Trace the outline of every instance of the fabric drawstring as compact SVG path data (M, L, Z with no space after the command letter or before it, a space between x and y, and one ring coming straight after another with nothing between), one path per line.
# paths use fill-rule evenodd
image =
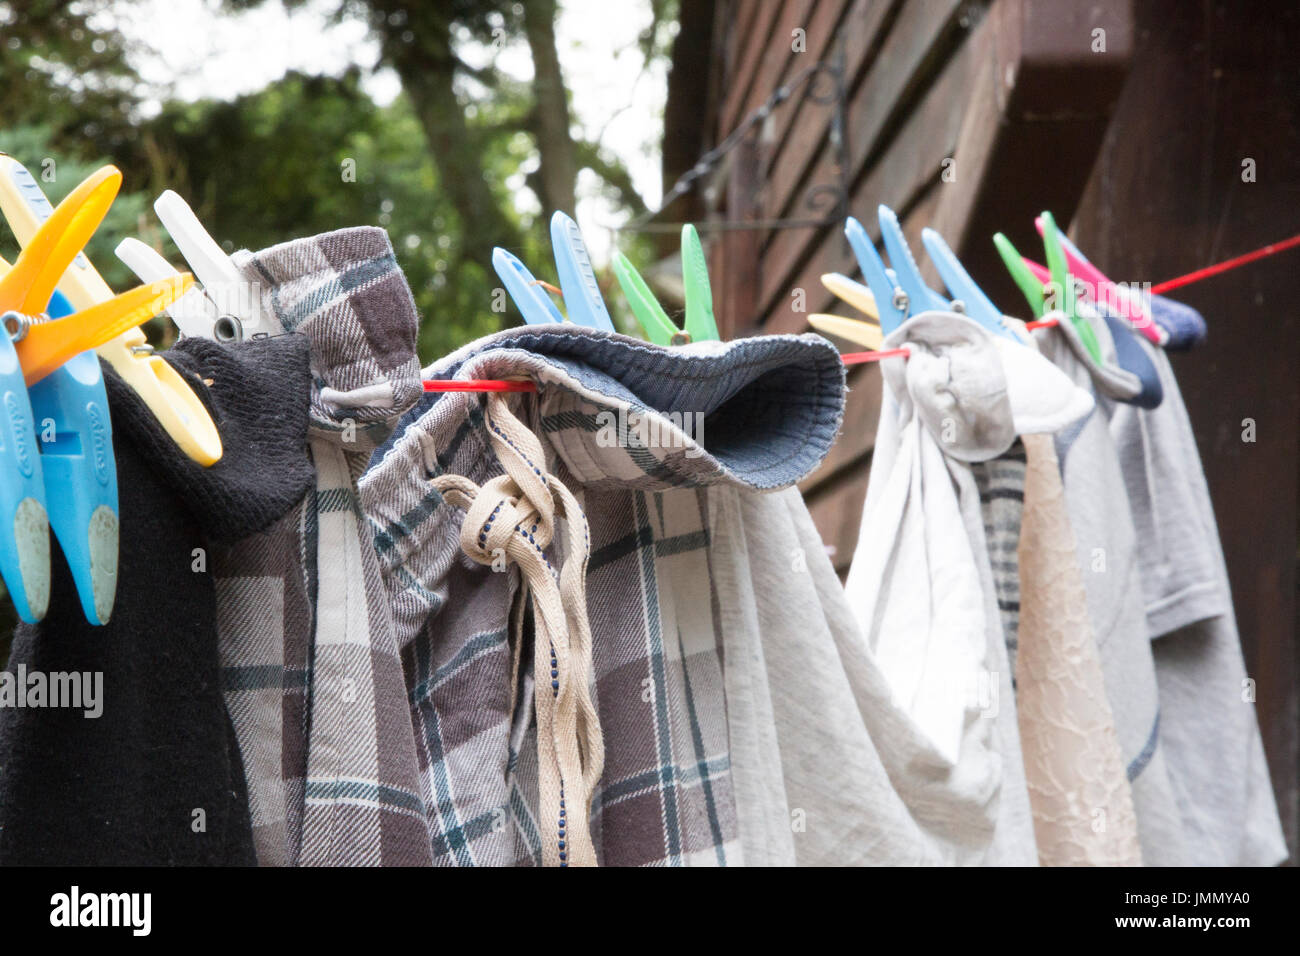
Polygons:
M461 547L472 560L489 567L503 556L520 567L534 616L534 695L536 714L542 859L544 866L597 865L589 824L591 800L603 768L603 741L598 717L591 698L592 647L585 588L590 543L586 518L573 494L556 477L546 472L541 441L511 413L504 397L491 392L487 399L486 420L492 445L506 472L479 486L461 475L439 475L431 482L450 504L466 509L460 537ZM564 562L558 573L544 553L556 534L557 519L563 519ZM522 641L522 614L515 614L516 670Z

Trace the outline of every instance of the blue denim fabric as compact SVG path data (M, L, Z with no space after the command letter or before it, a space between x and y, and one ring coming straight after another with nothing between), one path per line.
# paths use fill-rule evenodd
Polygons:
M724 479L759 489L782 488L798 481L818 465L837 436L843 409L844 369L835 349L821 336L759 336L726 343L706 342L666 348L614 333L566 324L513 328L475 341L424 370L426 378L528 377L538 381L540 390L558 387L649 413L701 413L704 417L704 463ZM375 467L408 427L445 396L430 392L403 416L390 439L374 453L369 466Z

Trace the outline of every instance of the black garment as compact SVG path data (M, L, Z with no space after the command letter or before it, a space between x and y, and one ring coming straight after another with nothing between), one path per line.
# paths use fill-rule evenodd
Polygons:
M227 348L205 340L186 340L165 355L203 398L221 432L223 459L207 470L188 459L172 442L137 395L106 367L120 498L121 540L116 604L109 624L94 628L85 621L63 554L54 545L51 607L44 622L18 627L8 671L102 672L102 715L91 720L82 709L0 708L0 864L109 865L254 864L247 794L237 741L221 693L214 585L205 559L213 544L239 539L263 529L299 501L315 480L306 440L310 377L307 342L300 336L283 336Z

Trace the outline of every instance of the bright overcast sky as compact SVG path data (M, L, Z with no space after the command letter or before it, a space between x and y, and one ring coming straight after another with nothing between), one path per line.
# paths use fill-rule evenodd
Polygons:
M216 0L121 0L112 12L124 34L153 53L141 53L134 61L144 80L182 99L227 98L259 89L291 69L314 73L337 74L352 63L373 67L379 50L360 21L327 25L326 13L336 5L334 0L316 0L290 14L278 0L269 0L260 8L238 15L219 13ZM561 0L557 34L561 61L577 123L588 136L601 135L603 145L627 164L635 185L650 207L656 207L662 194L659 155L666 72L662 64L645 73L635 39L650 21L649 4L641 0ZM596 259L608 257L610 237L602 226L618 220L613 209L593 194L591 183L580 181L577 218ZM522 43L499 52L500 68L523 79L532 76L527 47ZM380 102L389 102L400 90L396 76L386 69L375 75L366 88ZM465 58L478 64L491 51L467 50ZM535 210L534 201L521 204Z

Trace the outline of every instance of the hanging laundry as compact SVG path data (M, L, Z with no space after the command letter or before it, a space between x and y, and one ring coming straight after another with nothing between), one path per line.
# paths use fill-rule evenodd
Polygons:
M617 336L551 327L507 332L467 348L429 371L473 378L530 376L544 384L529 422L548 444L547 471L580 494L592 528L588 583L597 703L605 747L604 774L595 794L591 832L600 863L935 863L982 853L992 825L976 828L996 790L995 775L946 782L933 748L891 701L796 492L756 493L789 485L821 459L838 422L842 371L821 340L777 337L658 350ZM497 471L477 400L453 394L437 400L393 445L362 481L363 504L377 524L402 631L415 636L413 687L417 737L438 741L429 761L430 804L447 808L449 793L472 797L455 819L433 822L476 835L469 844L439 837L449 862L540 862L541 827L534 814L536 766L525 683L511 684L510 610L521 587L517 578L459 558L460 514L432 495L425 475L458 474L481 486ZM600 439L600 426L629 414L655 423L648 433L673 436L653 446ZM669 423L684 407L704 413L703 445ZM470 701L491 701L495 730L471 718ZM763 688L728 705L717 689ZM791 834L791 828L792 810L807 822ZM505 814L505 828L484 826Z
M1053 866L1140 866L1142 861L1131 790L1127 779L1112 714L1107 698L1100 656L1090 622L1053 441L1047 435L1024 435L1026 462L1023 511L1018 550L1021 585L1018 622L1019 650L1015 660L1018 711L1040 863Z
M1147 410L1102 399L1098 406L1108 418L1141 550L1140 565L1147 635L1151 638L1161 711L1161 743L1187 832L1189 863L1210 866L1276 865L1287 855L1241 649L1218 531L1196 443L1172 367L1162 351L1142 343L1161 378L1165 399L1158 409Z
M1161 719L1151 646L1147 636L1142 594L1139 548L1115 446L1103 413L1096 412L1054 436L1070 521L1076 540L1077 554L1087 598L1089 620L1101 657L1106 687L1136 812L1144 864L1149 865L1185 865L1188 860L1187 838L1161 743ZM1137 377L1118 366L1110 332L1094 311L1082 310L1079 316L1091 331L1102 358L1095 362L1075 324L1067 321L1034 331L1040 350L1078 385L1100 398L1132 399L1142 391Z
M1153 409L1159 406L1163 399L1163 387L1155 366L1141 345L1140 338L1122 319L1101 308L1095 313L1106 326L1115 355L1115 365L1136 380L1136 391L1126 399L1127 403L1145 409ZM1079 309L1084 310L1089 307L1081 304Z
M228 350L196 339L167 353L168 363L221 425L222 459L206 469L179 449L135 391L106 367L119 486L122 539L116 606L110 623L96 628L85 621L66 562L56 548L51 611L40 624L19 627L8 667L34 673L102 673L105 698L101 716L88 719L80 709L0 709L0 863L55 865L250 865L254 859L244 767L222 696L218 652L218 614L211 560L220 543L258 532L287 511L309 486L312 473L305 446L305 403L310 380L305 347L293 339L275 339Z
M257 253L238 253L233 257L246 282L259 291L263 321L274 321L307 350L313 384L302 405L313 472L307 491L273 527L231 543L213 556L223 684L248 773L253 829L259 862L265 865L428 864L429 844L406 705L402 666L375 554L357 502L356 481L374 447L422 392L414 349L417 320L411 295L383 229L352 228L285 243Z
M942 791L967 798L964 812L955 815L939 846L944 863L1034 865L1036 857L1008 667L990 578L975 558L985 552L981 528L972 527L946 463L928 431L907 415L911 401L901 402L887 383L872 458L872 474L858 542L844 592L859 628L859 654L871 663L901 719L921 745L934 751L929 763ZM939 644L932 650L921 638L949 639L952 632L938 628L910 631L920 622L910 615L948 609L953 591L945 582L943 603L932 602L929 590L939 583L938 573L960 577L962 601L956 623L967 645L963 672L948 667ZM943 724L919 725L913 702L899 698L899 682L888 668L907 661L914 654L912 686L919 688L916 665L938 664L919 676L931 682L929 693L942 692L961 707ZM903 634L897 634L891 661L878 655L881 633L900 625L918 639L909 647ZM930 530L921 506L942 500L943 525ZM947 755L937 750L933 742L938 734L947 736ZM905 453L920 444L926 446L924 457ZM929 549L933 543L943 564L931 560ZM951 614L948 621L932 618L934 624L954 626ZM894 612L893 601L908 606ZM893 570L903 572L894 584ZM921 491L921 503L910 500Z
M1150 300L1150 307L1153 320L1164 330L1168 337L1165 347L1167 351L1184 351L1204 342L1207 332L1205 320L1197 310L1184 304L1160 295L1151 295Z
M533 407L511 411L544 440L548 478L580 497L591 531L586 580L597 708L604 737L604 773L595 795L590 834L601 865L742 862L729 754L719 614L735 603L711 576L711 498L722 487L769 489L787 486L814 467L834 439L842 398L842 369L833 351L818 339L764 338L726 346L708 342L669 351L617 336L554 325L507 331L470 345L427 370L432 377L533 378L543 386ZM518 609L529 587L505 553L498 569L461 558L462 512L446 503L428 481L452 474L485 488L502 474L490 407L486 417L476 396L455 394L426 399L362 482L363 505L374 522L403 644L436 856L447 863L542 863L551 820L537 818L538 747L532 722L533 687L524 664L513 682L514 658L548 653L519 630ZM560 552L552 561L561 574L583 555ZM763 544L787 564L783 543L766 537Z
M899 701L954 767L975 764L972 755L988 749L1000 755L1003 772L1000 816L993 834L993 862L1029 864L1037 863L1004 631L981 509L979 483L971 468L1006 454L1019 432L1054 431L1083 416L1092 402L1025 344L999 337L970 318L952 313L926 312L905 321L884 340L885 349L908 349L909 357L884 361L885 393L862 524L846 590L867 642ZM994 698L996 722L979 713ZM925 695L949 707L947 714L935 709Z
M986 539L1016 695L1016 707L1040 864L1046 866L1075 865L1141 865L1132 801L1105 692L1098 651L1089 623L1072 533L1061 495L1059 467L1050 437L1032 433L997 458L970 464L978 487ZM1025 653L1020 655L1022 624ZM1032 462L1034 481L1027 480Z
M1002 624L1013 688L1017 653L1021 594L1018 553L1024 502L1026 455L1023 443L1018 439L1005 453L986 461L969 463L978 491L985 541L997 605Z
M876 210L886 264L857 219L845 228L868 285L831 273L826 286L879 323L823 316L816 327L881 350L882 399L857 550L842 587L797 485L822 465L843 423L845 364L826 341L810 334L719 341L703 247L693 226L683 230L684 325L677 325L625 257L614 268L652 345L616 333L576 224L562 213L551 219L558 291L499 248L492 262L529 325L474 341L420 371L414 301L383 229L351 228L228 257L174 192L155 207L204 286L193 290L155 249L129 239L119 251L144 276L173 282L163 298L128 293L133 323L167 304L184 337L164 358L135 331L103 347L123 539L118 568L96 558L97 585L51 498L52 575L35 577L0 688L0 863L283 865L1269 865L1286 856L1209 495L1178 385L1160 343L1182 348L1205 335L1198 313L1159 297L1133 322L1074 282L1075 274L1112 286L1042 215L1047 268L1022 259L1000 234L996 244L1039 319L1034 336L991 303L937 231L921 237L946 291L930 289L890 208ZM5 280L22 294L5 379L13 402L11 468L22 475L46 384L99 370L99 360L53 316L114 298L88 264L66 272L44 246L80 248L91 222L43 206L32 176L6 160L0 202L29 247ZM13 548L10 558L45 559L44 519ZM78 187L101 206L121 175L110 168ZM49 694L89 677L80 707L51 707ZM69 442L36 456L54 475ZM75 302L50 297L56 278ZM116 607L103 585L117 573Z

